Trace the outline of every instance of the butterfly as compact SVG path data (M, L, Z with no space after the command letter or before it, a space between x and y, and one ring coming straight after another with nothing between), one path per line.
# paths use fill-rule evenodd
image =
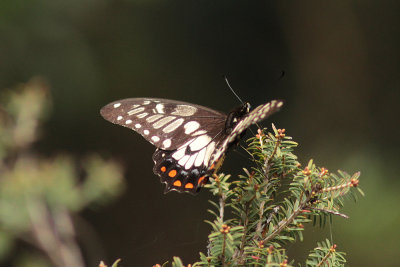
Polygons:
M248 127L264 119L281 108L284 102L280 100L273 100L250 111L250 103L244 103L227 114L202 106L185 102L158 98L129 98L113 102L103 107L100 111L103 118L111 122L131 129L137 132L157 148L153 155L154 166L153 172L160 177L161 182L166 184L165 193L170 191L187 192L195 195L207 181L210 176L218 170L228 149L238 142L243 136Z

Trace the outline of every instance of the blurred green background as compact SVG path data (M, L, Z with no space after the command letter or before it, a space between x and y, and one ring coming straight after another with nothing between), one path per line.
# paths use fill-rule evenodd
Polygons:
M160 97L192 102L227 112L239 104L222 79L225 74L240 97L256 106L274 98L286 99L285 107L263 124L269 127L272 121L300 143L298 153L303 164L313 157L317 164L333 171L340 168L349 172L361 171L361 186L367 196L355 205L349 202L344 211L351 219L336 218L331 229L339 250L348 252L349 266L399 266L400 214L400 184L396 170L399 162L400 129L398 108L400 92L400 1L286 1L96 0L1 0L0 5L0 88L10 88L35 76L41 76L50 84L53 101L53 113L42 129L41 138L35 145L36 150L48 157L57 153L68 153L79 157L95 152L118 160L126 169L127 185L123 196L104 208L93 208L84 212L87 228L82 231L96 237L84 247L89 266L96 266L101 259L111 262L117 258L123 258L123 266L150 266L180 255L186 265L198 259L198 251L205 251L209 226L204 223L209 195L205 190L197 196L173 193L163 195L163 186L152 172L152 155L154 148L139 136L124 128L111 125L100 117L99 109L108 102L127 97ZM321 232L313 231L305 234L304 242L289 247L290 256L301 259L315 245L315 241L325 239ZM238 153L231 152L222 170L238 174L241 166L250 165L239 148ZM11 266L24 248L23 244L13 249L12 254L1 266ZM323 235L330 235L328 228Z

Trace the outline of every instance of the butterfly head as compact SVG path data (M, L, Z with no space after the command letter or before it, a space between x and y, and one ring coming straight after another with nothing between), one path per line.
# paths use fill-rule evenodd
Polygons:
M242 118L248 114L250 110L250 104L247 102L241 105L230 112L227 117L225 125L226 126L225 128L227 133L230 133L236 125L241 119Z

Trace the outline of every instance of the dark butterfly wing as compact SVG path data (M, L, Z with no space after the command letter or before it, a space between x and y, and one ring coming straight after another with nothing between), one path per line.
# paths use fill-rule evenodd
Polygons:
M243 117L236 125L231 132L231 133L221 144L212 156L209 164L215 164L226 152L230 144L234 142L239 135L244 131L251 125L263 120L272 114L276 112L282 107L284 102L281 100L273 100L265 104L259 106Z
M154 98L131 98L113 102L103 107L100 112L105 119L111 122L131 129L139 133L148 141L158 148L165 150L174 150L180 147L189 141L192 142L191 147L194 151L199 150L215 137L223 130L224 125L227 115L203 106L178 101Z

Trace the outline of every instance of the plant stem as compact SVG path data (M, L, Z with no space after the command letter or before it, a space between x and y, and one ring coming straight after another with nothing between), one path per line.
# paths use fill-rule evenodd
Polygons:
M221 258L222 264L223 267L225 267L225 257L226 241L226 235L228 234L224 233L223 234L224 238L223 239L223 246Z
M266 243L273 239L274 238L283 230L289 225L293 222L293 221L302 211L307 205L311 198L309 195L299 206L298 209L294 210L290 216L288 218L281 221L280 222L276 227L275 225L275 230L269 235L264 238L263 242ZM300 200L302 197L301 195Z
M35 239L37 246L43 250L55 266L62 267L74 266L75 267L84 267L83 259L78 246L73 237L73 227L69 215L65 211L61 210L57 217L53 215L40 199L27 199L27 205L31 223L31 230ZM62 219L63 222L61 230L58 218Z
M219 200L220 204L219 202L220 206L220 216L221 222L225 221L223 220L224 218L224 214L225 200L226 198L224 194L221 194L220 197L220 202Z
M249 220L248 217L250 202L250 201L246 203L245 214L245 218L243 226L243 233L240 246L240 250L239 254L238 259L239 264L243 264L243 262L244 262L242 258L244 253L244 249L246 238L248 227Z
M316 266L317 267L321 267L324 262L327 261L327 260L332 254L334 250L333 245L328 252L324 257Z

